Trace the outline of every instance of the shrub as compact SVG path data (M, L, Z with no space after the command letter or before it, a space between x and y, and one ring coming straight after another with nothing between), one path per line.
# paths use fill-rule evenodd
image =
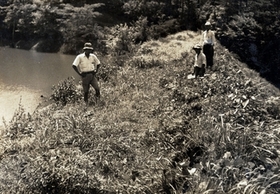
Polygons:
M34 134L34 129L30 123L32 120L32 116L28 113L26 113L24 108L22 104L20 103L18 108L15 112L11 120L9 126L5 121L6 135L6 136L12 139L21 138L19 137L30 136L33 132Z
M57 103L61 103L59 104L65 105L68 103L73 103L77 101L81 98L81 94L74 83L75 78L73 77L68 77L67 79L59 82L57 86L53 86L52 89L51 99L55 101Z
M100 79L106 82L111 80L116 77L116 74L119 67L123 66L125 58L124 60L123 58L125 57L121 56L116 57L118 58L113 57L110 55L104 55L106 56L101 56L100 59L102 65L101 66L98 73L97 74L98 79Z
M152 58L148 58L138 57L139 58L134 58L130 61L130 65L134 67L141 68L141 69L157 67L163 67L164 63L157 59Z
M123 55L129 53L133 53L133 52L137 47L135 46L139 43L144 43L148 38L147 18L141 16L138 20L130 25L124 24L120 24L113 27L107 32L107 39L110 40L106 42L107 46L108 52L117 56L119 55Z

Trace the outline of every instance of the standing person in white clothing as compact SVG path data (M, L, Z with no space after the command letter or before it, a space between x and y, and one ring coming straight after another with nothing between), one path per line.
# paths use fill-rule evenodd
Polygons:
M206 22L205 25L205 30L202 35L203 47L203 53L205 54L206 58L206 67L211 69L213 65L214 47L215 41L215 37L214 33L211 29L211 24L210 22Z
M87 105L88 103L88 98L90 85L92 85L95 90L96 94L95 94L98 99L100 96L100 90L96 76L96 72L97 73L100 66L100 62L98 58L92 53L93 49L92 44L90 43L85 43L83 48L84 52L84 53L78 55L75 59L72 65L73 69L81 76L83 89L84 93L84 100Z
M198 44L196 44L193 48L195 51L196 52L194 64L194 73L193 73L196 79L198 76L203 77L205 73L206 59L206 57L204 53L200 51L202 50L202 49L200 45Z

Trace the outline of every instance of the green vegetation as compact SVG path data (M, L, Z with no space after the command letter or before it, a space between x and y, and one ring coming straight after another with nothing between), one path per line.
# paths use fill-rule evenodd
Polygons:
M73 84L72 78L63 81L53 88L50 105L38 108L32 116L24 112L24 107L20 106L13 119L2 133L0 141L0 193L171 193L224 193L228 194L239 193L249 194L258 193L280 193L279 126L280 104L279 91L235 58L233 54L218 43L216 47L215 66L204 78L188 80L187 75L192 72L194 54L191 48L201 38L197 32L184 31L160 39L146 42L115 57L112 53L104 58L107 67L100 70L102 101L86 109L81 101L81 86Z

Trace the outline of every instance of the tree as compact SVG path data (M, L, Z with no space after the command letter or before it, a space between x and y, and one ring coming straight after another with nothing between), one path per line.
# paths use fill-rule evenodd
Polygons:
M74 49L69 52L73 53L78 50L76 47L82 48L82 44L86 41L93 42L98 42L98 39L103 39L103 34L101 33L102 29L98 25L95 19L96 17L100 16L100 13L95 11L96 8L103 6L103 4L93 4L89 5L87 4L82 7L75 7L66 3L60 11L61 18L61 22L60 31L62 32L64 39L64 43L69 47Z
M34 25L33 21L35 17L33 13L37 9L36 5L32 5L29 3L30 1L23 1L14 0L11 4L6 7L6 16L4 22L6 23L12 34L12 41L14 45L16 40L16 39L27 38L31 34L33 29L34 29ZM15 37L16 32L22 36L20 37Z

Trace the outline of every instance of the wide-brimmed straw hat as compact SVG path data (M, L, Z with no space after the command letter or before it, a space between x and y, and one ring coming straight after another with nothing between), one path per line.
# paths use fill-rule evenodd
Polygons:
M193 46L193 49L197 49L201 50L202 48L200 44L195 44L197 45Z
M93 50L92 44L90 43L85 43L84 46L83 50Z

